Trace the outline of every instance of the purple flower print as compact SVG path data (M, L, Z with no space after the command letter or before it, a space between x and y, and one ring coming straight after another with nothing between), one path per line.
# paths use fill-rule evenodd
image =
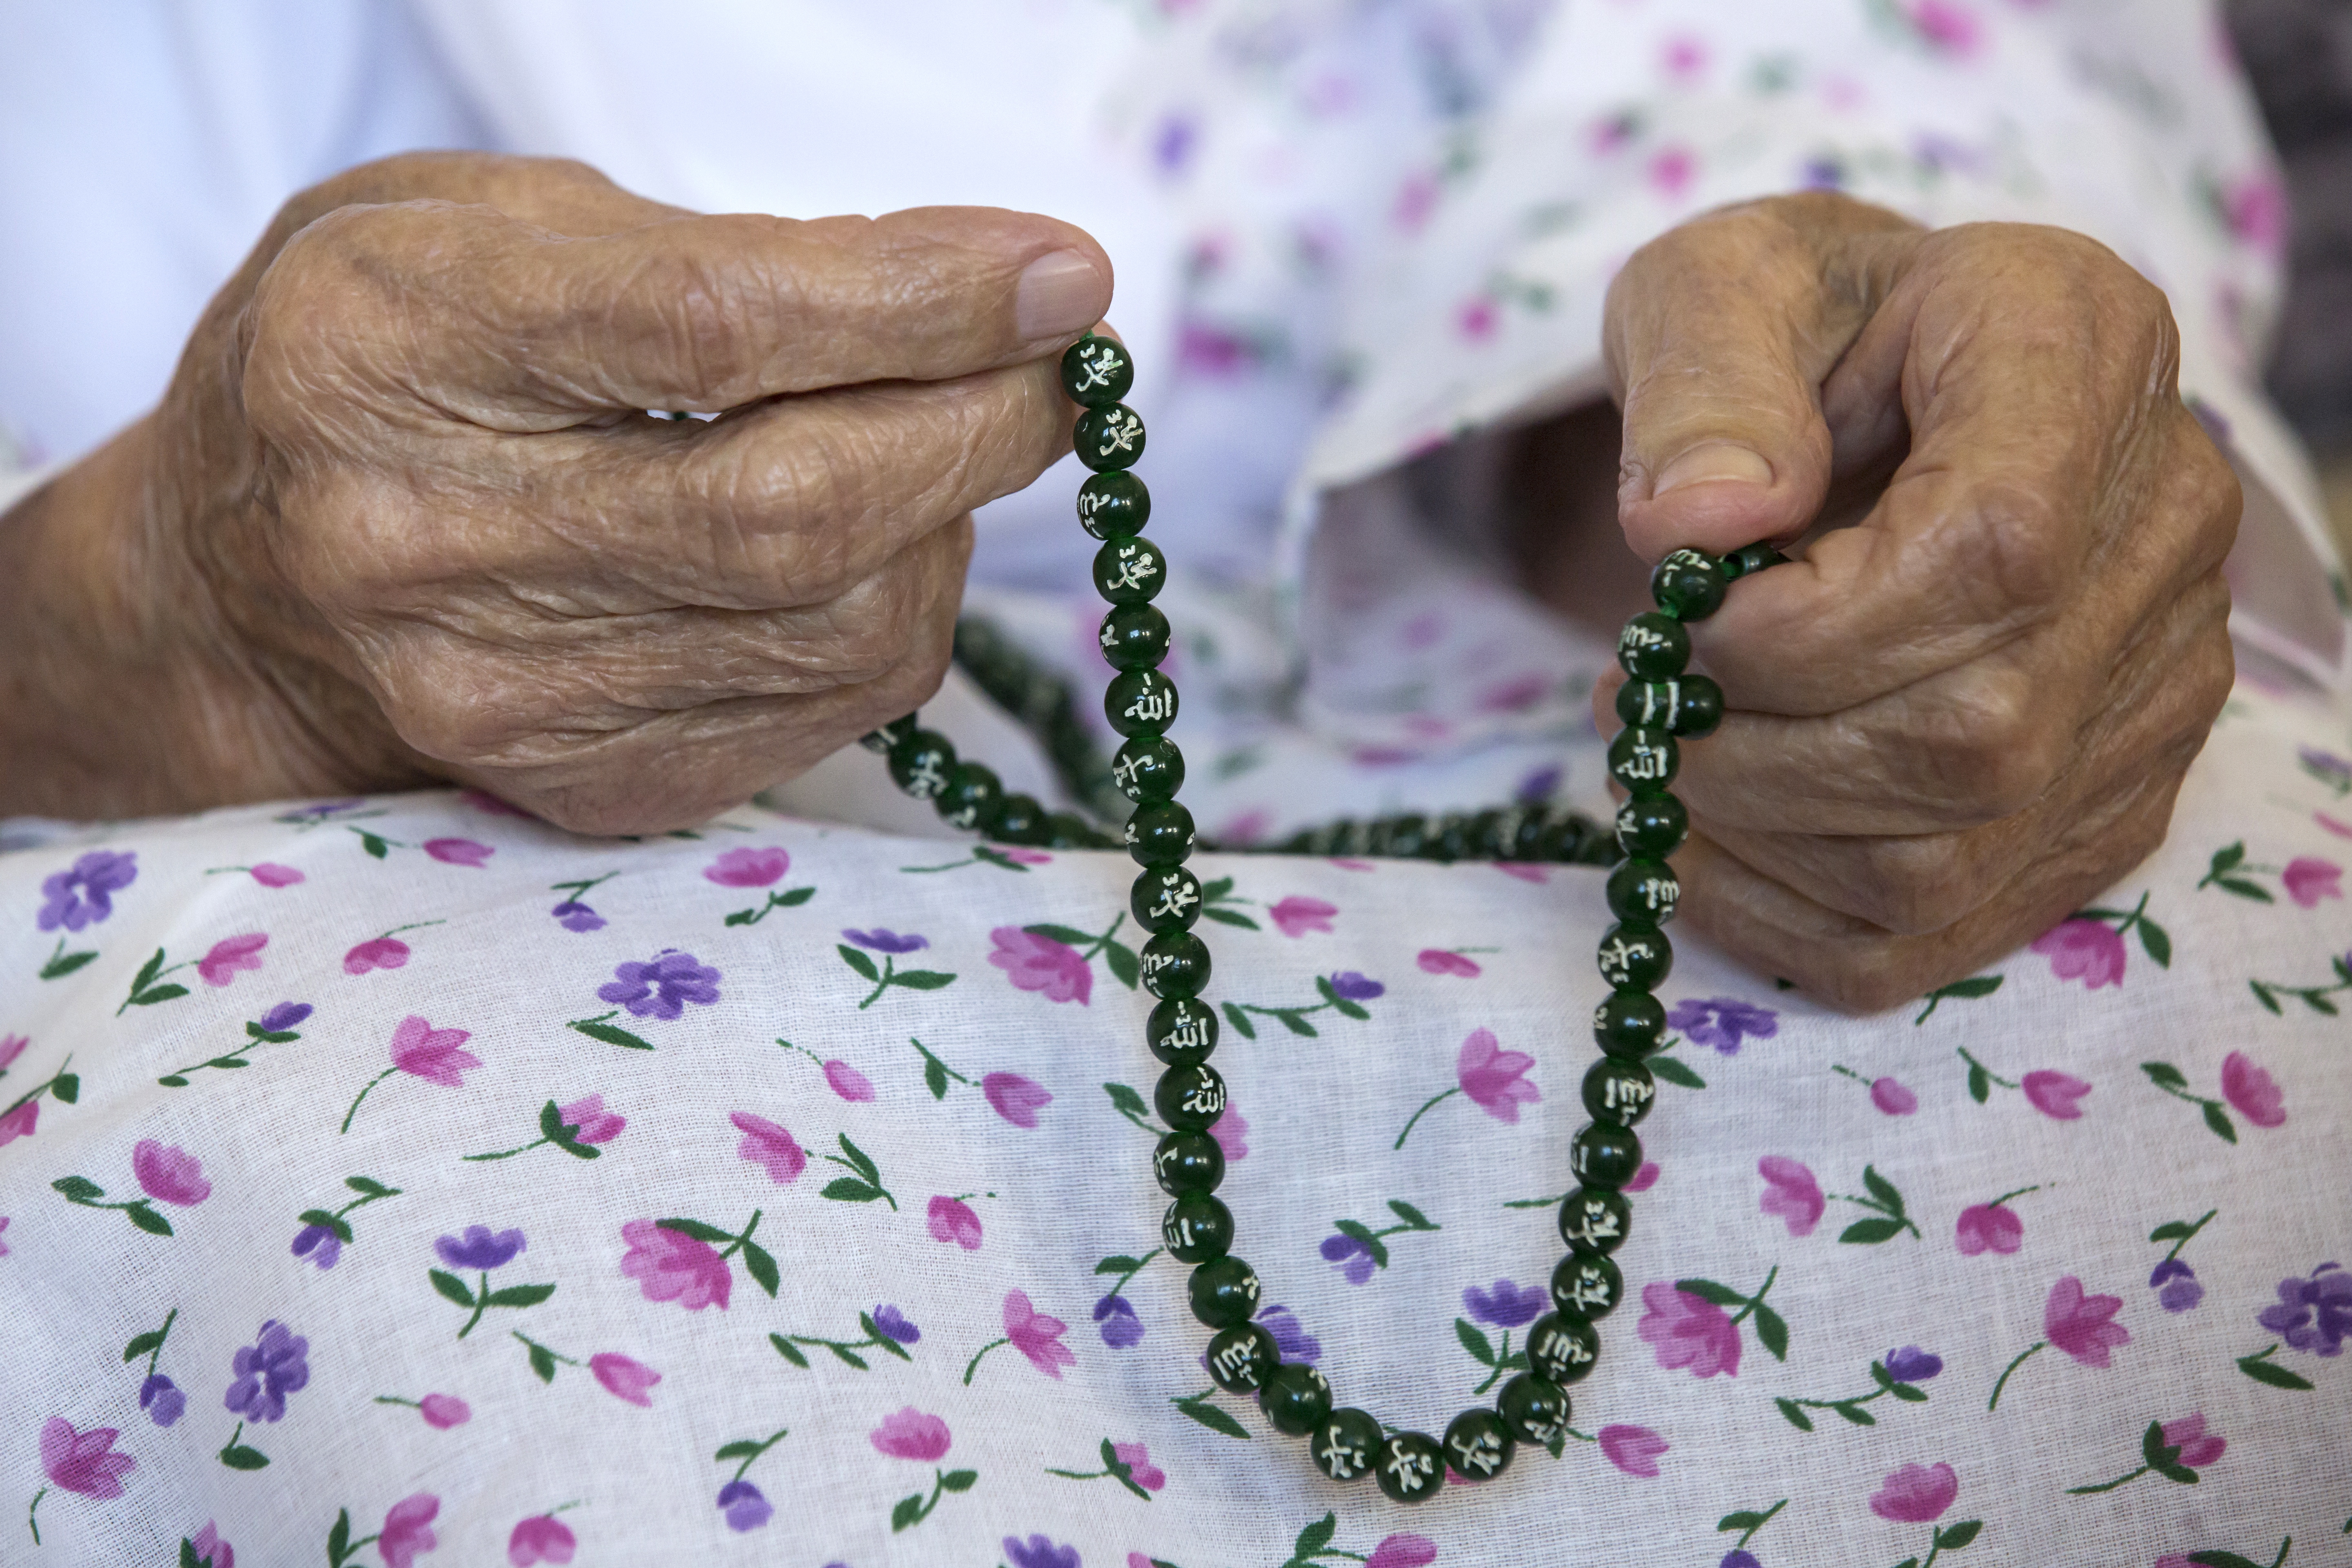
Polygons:
M2332 1261L2319 1266L2309 1279L2286 1279L2277 1285L2278 1303L2256 1314L2260 1326L2283 1336L2289 1347L2324 1357L2338 1356L2347 1337L2352 1337L2352 1274Z
M1313 1365L1319 1360L1322 1348L1318 1340L1307 1333L1294 1313L1285 1305L1276 1302L1261 1309L1255 1315L1255 1321L1274 1336L1281 1361Z
M1061 1321L1036 1311L1026 1293L1017 1289L1008 1293L1004 1300L1003 1317L1005 1337L1042 1373L1059 1381L1062 1367L1076 1364L1076 1354L1061 1342L1066 1325Z
M2229 1103L2256 1126L2269 1128L2279 1126L2286 1120L2282 1093L2272 1076L2240 1051L2232 1050L2224 1060L2221 1075L2222 1092Z
M641 1291L648 1301L676 1301L688 1310L698 1310L713 1304L727 1310L731 1291L731 1272L724 1258L707 1242L661 1226L649 1218L625 1222L621 1232L628 1246L621 1265L622 1274L639 1280Z
M1016 989L1040 993L1051 1003L1075 1002L1086 1006L1090 1003L1092 971L1088 963L1076 949L1055 938L1004 925L990 931L994 950L988 958L991 964L1005 972Z
M615 1352L601 1352L589 1357L589 1369L597 1382L617 1398L641 1407L651 1407L650 1390L662 1380L663 1374L625 1355Z
M168 1428L177 1421L185 1410L186 1395L166 1374L152 1373L142 1383L139 1395L139 1404L157 1426Z
M1336 906L1319 899L1293 895L1285 898L1269 908L1267 913L1278 930L1286 937L1298 938L1311 932L1329 932L1332 929L1332 920L1339 911Z
M1978 1256L1989 1250L2002 1255L2014 1254L2021 1244L2022 1220L2008 1206L1996 1205L1975 1205L1962 1209L1956 1226L1956 1246L1963 1256Z
M470 1408L463 1399L445 1394L433 1393L425 1394L419 1402L420 1414L428 1426L437 1430L448 1430L464 1424L472 1418Z
M43 881L45 902L36 920L41 931L65 931L77 933L89 925L105 921L112 911L111 895L129 887L137 877L136 853L96 850L81 855L70 869L51 875Z
M2087 990L2120 984L2126 967L2126 958L2122 933L2099 920L2068 919L2033 941L2031 949L2050 958L2053 973L2058 980L2082 979Z
M455 837L439 837L425 841L422 847L429 858L443 863L475 868L482 868L495 852L492 847L468 839Z
M740 1111L730 1114L730 1122L745 1134L737 1151L740 1158L761 1165L777 1185L790 1184L805 1168L808 1157L786 1128L753 1113Z
M510 1532L508 1548L508 1562L514 1568L528 1568L539 1563L567 1563L572 1562L577 1543L573 1531L551 1513L520 1521Z
M1658 1366L1669 1371L1688 1367L1695 1377L1737 1376L1741 1354L1741 1340L1736 1325L1721 1308L1667 1281L1656 1281L1645 1287L1643 1293L1645 1312L1637 1328L1638 1336L1654 1345Z
M1721 1558L1717 1568L1762 1568L1760 1561L1744 1549L1736 1549Z
M1044 1534L1031 1534L1025 1542L1016 1536L1005 1536L1001 1542L1012 1568L1081 1568L1081 1557L1076 1545L1058 1546Z
M951 1435L946 1423L939 1417L907 1406L889 1415L868 1436L873 1447L886 1456L930 1464L945 1457L951 1445Z
M1826 1199L1811 1170L1797 1161L1780 1156L1767 1156L1759 1162L1758 1171L1768 1185L1759 1204L1762 1213L1783 1217L1790 1236L1801 1238L1811 1234L1825 1210Z
M876 928L870 931L843 930L842 936L856 946L892 955L902 954L929 947L928 938L914 934L901 934L885 928Z
M212 1184L202 1175L200 1161L184 1151L147 1138L134 1147L132 1164L134 1174L143 1191L156 1200L189 1207L204 1201L212 1192Z
M2282 882L2290 898L2300 907L2310 910L2324 899L2344 899L2341 884L2344 870L2335 863L2311 857L2299 857L2288 862L2282 871Z
M395 969L404 966L412 953L411 946L391 936L383 936L358 943L346 952L341 965L347 973L357 975L377 969Z
M1378 998L1386 993L1384 984L1354 970L1333 973L1328 978L1334 992L1344 1000L1360 1002Z
M871 1315L877 1330L885 1337L896 1343L903 1345L918 1342L921 1339L920 1330L893 1305L884 1304L877 1307Z
M1671 1447L1654 1432L1644 1427L1623 1425L1614 1425L1601 1427L1596 1436L1605 1458L1625 1473L1642 1479L1653 1479L1660 1472L1656 1458Z
M329 1226L310 1223L297 1232L290 1247L291 1256L308 1259L322 1270L332 1268L340 1258L342 1242Z
M772 885L784 876L792 864L788 852L781 847L736 847L721 853L703 873L705 879L719 886L741 889L765 888Z
M1386 1537L1378 1543L1366 1562L1366 1568L1423 1568L1437 1560L1438 1549L1434 1542L1417 1534L1399 1532Z
M482 1066L480 1060L460 1047L470 1037L470 1031L454 1028L436 1029L423 1016L412 1015L405 1016L394 1032L391 1049L395 1069L445 1087L462 1087L462 1072Z
M875 1090L870 1080L857 1069L845 1062L836 1059L824 1061L821 1066L829 1087L842 1100L855 1103L869 1102L875 1099Z
M730 1529L738 1532L746 1532L764 1526L773 1515L773 1508L756 1485L747 1480L738 1479L724 1485L718 1495L717 1503Z
M1907 1116L1916 1111L1918 1101L1915 1093L1892 1077L1882 1077L1871 1082L1870 1092L1874 1105L1884 1113L1892 1116Z
M1144 1336L1145 1328L1129 1301L1120 1294L1113 1293L1102 1297L1093 1308L1092 1318L1099 1327L1100 1337L1106 1345L1116 1350L1130 1348Z
M2191 1310L2200 1303L2205 1289L2187 1262L2177 1258L2168 1258L2158 1263L2149 1275L2149 1287L2158 1290L2158 1302L2167 1311L2176 1313Z
M983 1228L978 1214L961 1200L935 1194L929 1201L927 1212L928 1229L935 1240L953 1243L967 1250L978 1250L982 1243Z
M590 905L577 899L568 899L551 908L550 914L568 931L583 934L603 929L609 922Z
M305 874L298 868L276 863L264 862L257 863L247 868L253 879L264 887L275 889L299 884L306 880Z
M225 1394L224 1406L232 1413L254 1422L276 1422L284 1416L286 1396L306 1386L310 1374L307 1363L308 1339L295 1334L281 1322L273 1320L263 1322L255 1345L240 1347L231 1360L234 1380Z
M258 970L262 965L261 952L269 941L265 933L247 933L224 939L215 944L195 964L199 975L205 984L216 987L227 986L238 973Z
M268 1009L255 1024L264 1035L283 1033L292 1029L311 1016L316 1009L310 1004L283 1002Z
M1229 1164L1247 1156L1248 1148L1245 1139L1250 1126L1230 1097L1224 1110L1209 1129L1209 1134L1219 1145Z
M1940 1517L1956 1500L1959 1483L1951 1465L1940 1462L1931 1467L1908 1464L1887 1475L1880 1490L1868 1500L1873 1512L1890 1521L1910 1523L1929 1522Z
M1516 1328L1525 1325L1549 1310L1549 1293L1543 1287L1532 1285L1523 1289L1507 1279L1496 1280L1490 1289L1483 1290L1475 1286L1465 1289L1462 1297L1465 1310L1473 1319L1499 1328Z
M2044 1114L2058 1120L2076 1120L2083 1114L2078 1101L2090 1092L2093 1086L2082 1079L2056 1070L2043 1069L2026 1073L2020 1083L2027 1100Z
M235 1568L235 1555L232 1545L219 1535L215 1521L208 1520L205 1526L191 1538L190 1542L198 1562L205 1568Z
M123 1496L122 1477L136 1468L136 1461L130 1456L110 1451L120 1430L99 1427L81 1433L62 1417L52 1417L44 1425L38 1443L42 1468L50 1483L65 1490L101 1500Z
M490 1270L502 1267L526 1249L524 1232L518 1228L494 1232L483 1225L468 1226L462 1238L444 1235L434 1244L437 1255L447 1267L454 1269Z
M1457 1080L1463 1091L1490 1115L1509 1124L1517 1122L1520 1104L1540 1101L1540 1091L1524 1077L1535 1058L1523 1052L1500 1050L1493 1032L1482 1026L1466 1037L1457 1056Z
M1416 958L1416 965L1424 973L1435 975L1449 975L1465 978L1476 978L1483 973L1482 967L1473 960L1457 952L1432 948L1421 950Z
M1037 1125L1037 1110L1055 1098L1051 1093L1029 1079L1010 1072L996 1072L984 1075L981 1088L992 1109L1007 1121L1018 1127L1030 1130Z
M416 1493L395 1503L387 1513L378 1536L378 1549L389 1568L411 1568L416 1557L435 1551L438 1539L429 1526L439 1511L439 1498L430 1493Z
M1668 1011L1667 1026L1686 1035L1694 1043L1707 1046L1725 1055L1736 1054L1746 1039L1773 1037L1777 1033L1777 1011L1729 996L1703 999L1685 999Z
M2078 1279L2069 1275L2057 1280L2045 1303L2044 1331L2046 1340L2085 1366L2103 1369L2110 1365L2112 1349L2129 1342L2132 1335L2123 1326L2111 1321L2123 1304L2120 1297L2085 1294Z
M1915 1384L1930 1380L1940 1373L1945 1364L1941 1357L1912 1345L1891 1351L1883 1359L1882 1365L1897 1383Z
M1343 1233L1336 1233L1323 1239L1319 1247L1320 1256L1339 1268L1348 1283L1360 1287L1369 1280L1375 1268L1375 1262L1369 1250L1361 1240Z
M647 963L625 962L614 968L615 980L598 988L599 999L624 1006L635 1016L671 1021L679 1018L687 1004L709 1005L718 1001L719 971L700 964L691 954L673 949L664 951Z

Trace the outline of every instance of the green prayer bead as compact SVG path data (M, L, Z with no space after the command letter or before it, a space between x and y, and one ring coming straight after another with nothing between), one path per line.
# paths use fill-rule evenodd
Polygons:
M1530 1373L1520 1373L1506 1383L1496 1397L1496 1413L1515 1438L1533 1446L1545 1447L1560 1439L1572 1418L1572 1403L1567 1391L1550 1381Z
M1378 818L1367 831L1367 850L1375 857L1407 858L1419 857L1428 843L1428 824L1424 816L1415 813Z
M1063 353L1059 366L1061 384L1066 395L1074 402L1090 409L1118 403L1132 387L1134 372L1131 357L1120 342L1088 332Z
M1119 404L1087 409L1077 420L1073 434L1073 447L1083 465L1097 472L1129 468L1141 458L1147 443L1143 423L1132 409Z
M1436 1440L1418 1431L1402 1431L1384 1436L1376 1454L1374 1477L1381 1492L1395 1502L1416 1503L1436 1496L1444 1485L1444 1466L1443 1453Z
M1142 480L1129 470L1117 470L1093 475L1081 485L1076 505L1082 526L1092 536L1104 540L1131 537L1146 527L1150 512L1150 496Z
M1129 738L1114 757L1111 769L1114 784L1128 799L1138 802L1171 800L1179 793L1185 776L1184 758L1176 744L1163 735L1148 733Z
M1060 849L1108 847L1115 842L1075 813L1064 811L1050 814L1046 824L1048 847Z
M1510 1465L1516 1445L1514 1432L1492 1408L1475 1407L1462 1412L1448 1425L1441 1443L1447 1465L1466 1481L1485 1481L1501 1475Z
M1092 565L1093 581L1103 599L1116 605L1139 605L1152 600L1166 584L1166 558L1155 542L1143 537L1112 538L1097 553Z
M1333 1395L1328 1380L1316 1366L1302 1363L1286 1363L1276 1368L1268 1376L1258 1396L1261 1409L1276 1431L1293 1437L1311 1434L1331 1413Z
M1131 858L1138 863L1149 867L1180 864L1190 856L1195 841L1194 824L1188 808L1174 801L1144 803L1131 815L1124 827L1124 840Z
M1633 795L1664 793L1678 772L1679 752L1677 741L1665 730L1632 725L1620 731L1609 744L1607 758L1610 773Z
M1679 900L1679 883L1674 872L1664 862L1644 858L1627 858L1612 872L1605 886L1605 897L1610 909L1620 920L1661 926L1675 918Z
M1154 1106L1162 1121L1179 1131L1205 1132L1223 1112L1226 1102L1225 1084L1214 1068L1203 1063L1167 1068L1157 1082L1153 1097Z
M1016 846L1042 845L1049 835L1048 815L1040 802L1024 792L1006 795L998 805L991 836L999 841Z
M1118 671L1156 668L1167 654L1171 631L1164 615L1150 604L1116 605L1103 616L1097 641L1106 661Z
M1662 610L1686 623L1710 616L1722 604L1729 580L1714 557L1699 551L1685 548L1669 552L1652 571L1650 584L1654 600Z
M1161 1230L1163 1244L1171 1256L1181 1263L1200 1264L1225 1255L1230 1247L1234 1228L1230 1212L1215 1196L1203 1193L1188 1193L1177 1198L1164 1213Z
M1626 855L1663 861L1683 844L1687 835L1688 819L1685 806L1672 794L1632 796L1620 805L1615 819L1615 832L1620 846Z
M918 713L908 713L861 736L859 743L868 751L886 754L901 741L912 734L918 726Z
M1154 934L1140 951L1141 979L1144 988L1157 998L1196 996L1205 988L1213 970L1209 949L1200 937L1188 931L1173 930Z
M1561 1240L1573 1250L1605 1255L1612 1254L1631 1234L1632 1201L1618 1189L1579 1187L1564 1197L1557 1222Z
M1775 566L1788 563L1789 558L1769 545L1759 542L1746 546L1723 558L1722 564L1727 577L1734 579L1753 574Z
M1202 906L1200 882L1191 871L1180 866L1156 866L1141 870L1130 887L1129 911L1136 922L1151 933L1189 931L1197 921Z
M1155 1147L1152 1158L1155 1179L1163 1191L1175 1197L1190 1192L1213 1192L1221 1184L1226 1163L1221 1143L1205 1132L1174 1131L1163 1136Z
M1206 1354L1209 1373L1221 1389L1235 1394L1251 1394L1257 1391L1280 1363L1279 1349L1270 1331L1255 1322L1242 1322L1222 1329L1210 1340Z
M1649 1112L1655 1094L1654 1075L1643 1063L1604 1057L1591 1064L1582 1081L1581 1093L1586 1109L1597 1121L1622 1127L1636 1126Z
M1383 1432L1380 1423L1367 1412L1351 1407L1334 1410L1309 1433L1309 1454L1314 1464L1328 1479L1344 1482L1358 1479L1370 1472Z
M996 813L1003 797L1002 784L992 770L974 762L960 762L950 775L947 785L933 802L943 821L958 829L987 833L994 827Z
M1630 680L1620 687L1613 702L1619 717L1628 725L1664 730L1679 737L1698 737L1712 732L1721 722L1724 697L1718 685L1706 676L1688 673L1661 680Z
M1194 1317L1206 1327L1222 1328L1250 1320L1257 1310L1262 1287L1253 1268L1244 1261L1231 1255L1194 1267L1187 1279L1188 1304Z
M1154 1057L1168 1066L1192 1066L1206 1061L1216 1047L1221 1025L1215 1010L1194 998L1170 998L1160 1001L1147 1019L1146 1042Z
M1622 1272L1612 1258L1600 1254L1571 1253L1554 1269L1549 1287L1554 1305L1563 1316L1580 1317L1591 1323L1607 1316L1622 1300L1623 1289Z
M1636 679L1666 679L1681 675L1686 667L1691 651L1688 632L1676 619L1652 610L1632 617L1621 632L1617 648L1618 660L1628 675Z
M1106 716L1112 728L1126 736L1162 732L1174 721L1180 701L1174 683L1157 670L1142 669L1124 672L1113 678L1106 687L1103 703Z
M1643 1159L1639 1137L1630 1130L1596 1122L1580 1129L1570 1143L1570 1170L1582 1184L1598 1188L1620 1188L1637 1173Z
M1654 991L1672 973L1672 947L1662 931L1629 922L1612 926L1604 934L1595 955L1601 974L1613 988Z
M904 793L919 800L931 800L946 788L958 760L953 745L945 737L935 732L918 729L894 745L887 759L890 775Z
M1663 1005L1645 991L1617 990L1597 1005L1594 1016L1594 1037L1603 1051L1613 1057L1636 1059L1654 1050L1663 1041L1666 1015Z
M1599 1331L1587 1320L1554 1312L1538 1319L1529 1329L1526 1343L1530 1371L1550 1383L1566 1388L1589 1374L1599 1357Z

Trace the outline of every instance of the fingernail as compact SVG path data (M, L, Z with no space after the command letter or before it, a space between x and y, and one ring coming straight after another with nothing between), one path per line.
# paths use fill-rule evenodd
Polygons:
M1109 303L1110 287L1097 261L1083 253L1066 249L1048 253L1030 263L1020 275L1016 297L1016 331L1022 339L1031 341L1065 336L1095 324Z
M1773 479L1772 466L1759 453L1742 447L1722 443L1705 445L1685 452L1669 463L1661 473L1654 488L1654 497L1692 484L1728 479L1768 486Z

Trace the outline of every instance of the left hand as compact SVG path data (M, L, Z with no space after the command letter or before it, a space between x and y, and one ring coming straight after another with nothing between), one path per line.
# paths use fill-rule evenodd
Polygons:
M1676 858L1688 921L1741 961L1853 1012L1885 1008L1968 973L2053 925L2146 857L2163 839L2176 794L2232 682L2222 563L2236 533L2241 494L2231 468L2179 397L2177 331L2163 295L2103 246L2059 228L1984 224L1931 232L1841 195L1796 195L1724 209L1675 228L1634 255L1610 290L1603 337L1624 427L1618 505L1626 541L1647 562L1684 544L1720 553L1761 539L1789 545L1821 526L1795 563L1735 584L1721 612L1693 628L1694 663L1725 688L1727 716L1714 736L1684 745L1678 781L1694 831ZM1616 676L1594 693L1602 732L1614 732Z

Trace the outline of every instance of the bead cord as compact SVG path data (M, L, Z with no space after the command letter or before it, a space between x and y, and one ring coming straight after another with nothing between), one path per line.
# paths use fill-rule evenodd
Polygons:
M1662 929L1676 913L1680 885L1667 860L1687 836L1687 813L1668 788L1679 769L1679 742L1712 732L1723 715L1723 693L1710 679L1686 671L1692 646L1685 625L1715 613L1731 583L1784 560L1764 544L1717 557L1689 548L1670 552L1652 572L1653 609L1630 619L1617 651L1629 679L1615 700L1624 725L1607 750L1610 773L1627 793L1611 837L1583 817L1526 805L1428 819L1414 813L1310 829L1274 847L1290 853L1548 859L1613 866L1605 896L1615 922L1601 937L1595 962L1612 991L1594 1012L1594 1037L1601 1052L1581 1081L1589 1122L1571 1138L1569 1164L1579 1184L1558 1211L1564 1254L1549 1282L1553 1310L1528 1329L1528 1368L1504 1384L1493 1405L1463 1410L1438 1436L1385 1426L1363 1410L1340 1406L1324 1373L1283 1360L1270 1331L1254 1321L1262 1289L1252 1266L1233 1254L1234 1215L1216 1195L1226 1161L1209 1130L1226 1107L1224 1081L1209 1061L1218 1043L1218 1014L1200 998L1213 973L1209 949L1196 933L1201 886L1184 863L1200 845L1190 812L1175 800L1185 773L1182 755L1164 733L1179 710L1176 685L1157 669L1170 645L1168 621L1150 603L1166 580L1165 555L1139 533L1150 515L1150 493L1129 470L1145 447L1143 422L1120 402L1133 380L1125 346L1089 333L1063 355L1062 386L1083 409L1072 439L1091 476L1078 493L1079 521L1103 544L1093 565L1096 585L1109 605L1098 640L1116 674L1105 689L1104 716L1126 742L1108 771L1110 787L1133 805L1118 839L1016 792L908 715L864 737L907 795L930 801L948 823L1017 845L1127 848L1139 866L1129 908L1150 936L1140 952L1141 984L1158 1000L1146 1026L1146 1045L1164 1068L1151 1099L1169 1131L1153 1149L1152 1177L1171 1200L1160 1226L1165 1251L1191 1268L1186 1292L1192 1315L1212 1331L1205 1363L1221 1389L1255 1397L1276 1431L1307 1439L1311 1461L1334 1481L1371 1475L1382 1494L1402 1503L1435 1496L1449 1469L1466 1481L1490 1480L1507 1470L1519 1444L1558 1445L1572 1415L1570 1387L1589 1374L1599 1355L1598 1324L1623 1298L1623 1278L1612 1256L1630 1232L1633 1207L1622 1188L1643 1163L1637 1127L1654 1101L1654 1078L1643 1059L1662 1043L1666 1016L1654 992L1671 972L1674 952ZM1041 730L1066 775L1085 769L1091 752L1067 688L1028 679L1002 635L966 621L957 640L1020 700L1006 706ZM1102 800L1101 778L1089 769L1079 797Z

